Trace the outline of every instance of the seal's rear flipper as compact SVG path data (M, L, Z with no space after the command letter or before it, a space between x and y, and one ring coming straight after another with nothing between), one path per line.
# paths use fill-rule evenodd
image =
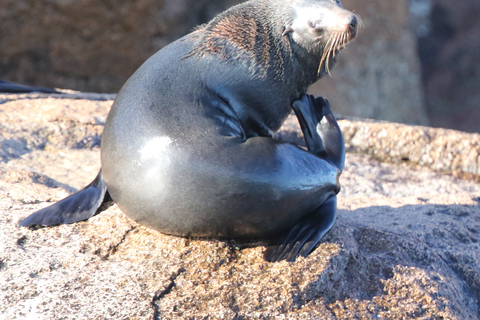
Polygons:
M341 130L331 110L328 100L321 97L316 98L311 95L303 95L300 99L293 102L292 107L296 115L302 130L307 147L310 152L336 166L342 172L345 160L345 144Z
M20 226L26 227L36 225L51 226L61 224L67 224L89 219L99 210L104 210L113 203L106 186L103 177L101 169L96 178L91 183L81 190L54 204L40 210L30 215L21 222Z
M264 254L265 260L272 262L284 260L292 262L299 256L305 257L313 251L327 231L332 227L335 221L337 204L336 195L332 195L320 207L310 214L304 217L289 230L280 237L280 244L272 245L268 247Z

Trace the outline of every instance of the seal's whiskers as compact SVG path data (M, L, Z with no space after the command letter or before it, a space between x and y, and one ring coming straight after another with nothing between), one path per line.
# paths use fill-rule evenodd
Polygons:
M321 72L322 65L325 64L325 70L327 74L331 76L329 64L330 60L334 58L338 52L342 50L350 41L350 34L347 32L342 32L340 33L335 33L328 39L321 57L317 73Z

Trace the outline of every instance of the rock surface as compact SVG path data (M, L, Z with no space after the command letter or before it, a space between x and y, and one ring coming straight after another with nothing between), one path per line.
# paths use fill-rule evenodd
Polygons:
M117 92L126 80L149 56L169 43L188 33L197 25L209 21L216 13L243 1L237 0L220 1L204 0L143 0L131 2L83 0L72 1L3 0L0 3L0 75L7 80L34 85L68 88L84 91L105 92ZM337 107L340 114L427 125L428 121L424 109L415 39L408 25L408 0L387 1L375 0L363 1L343 0L344 7L355 11L362 17L364 28L360 29L359 37L342 52L336 67L332 72L333 78L324 80L311 89L314 94L327 96Z
M187 239L163 235L132 222L115 206L85 222L35 230L19 227L17 223L31 212L59 199L93 179L99 167L99 139L112 96L66 94L55 97L44 95L0 95L0 229L0 319L340 319L478 319L480 315L480 186L474 181L461 179L403 162L393 164L375 161L370 155L347 154L346 169L341 178L343 188L339 198L339 212L337 222L314 253L293 263L266 263L262 257L266 242L259 240L248 242ZM395 124L363 121L341 120L346 136L351 132L375 132L383 127L382 135L364 135L365 144L372 150L388 145L398 145L400 131L402 145L415 145L419 141L416 127L399 127ZM281 133L284 139L298 140L298 128L292 119ZM450 139L455 132L422 128L432 137ZM459 136L462 141L451 141L452 146L474 136ZM361 150L362 146L352 138L348 142ZM449 157L433 153L431 157Z

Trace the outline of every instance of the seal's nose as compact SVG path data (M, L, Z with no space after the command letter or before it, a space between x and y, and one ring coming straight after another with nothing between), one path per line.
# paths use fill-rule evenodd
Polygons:
M359 20L356 15L352 13L348 13L348 14L344 16L343 21L344 30L349 34L351 40L356 37L358 31L357 29L359 24Z
M358 24L358 20L356 16L357 15L352 14L348 16L347 15L346 19L345 24L349 26L350 29L356 29Z

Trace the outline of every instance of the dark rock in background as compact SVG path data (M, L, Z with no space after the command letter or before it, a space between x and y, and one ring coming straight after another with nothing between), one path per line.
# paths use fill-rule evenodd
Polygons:
M419 57L421 62L423 83L427 110L431 125L457 129L473 132L480 132L480 22L478 18L480 14L480 2L476 0L453 1L447 0L411 0L412 22L413 29L417 36Z
M209 20L217 13L241 1L171 0L142 0L131 2L81 0L73 1L3 0L0 4L0 78L16 82L96 92L116 92L137 67L157 50L192 30L194 26ZM360 14L364 25L358 38L340 55L337 67L332 72L333 78L327 78L312 88L312 92L329 98L336 112L342 114L419 124L428 124L423 104L419 67L414 38L408 26L408 9L407 0L395 1L371 0L364 2L345 0L344 6Z
M421 88L421 81L420 68L416 50L416 42L409 26L408 2L404 0L398 1L371 0L366 1L342 0L343 6L359 14L363 21L364 28L360 29L358 38L352 43L339 55L338 62L332 73L333 78L321 80L312 86L312 93L324 95L331 101L334 112L344 115L355 116L415 124L429 124L423 105L423 94Z
M354 10L363 18L364 27L359 36L340 56L332 78L325 79L314 86L311 92L329 97L336 112L340 114L416 124L426 124L480 133L480 112L480 21L480 2L473 0L454 2L446 0L411 0L389 1L373 0L363 1L343 0L344 7ZM191 31L194 26L206 22L219 12L241 1L199 0L142 0L131 2L81 0L73 1L47 0L3 0L0 5L0 79L40 86L47 86L94 92L116 92L141 63L159 49Z
M117 92L129 76L151 55L164 46L191 31L194 26L207 21L217 13L240 1L200 0L177 0L173 1L157 0L124 1L108 0L103 1L85 0L71 1L51 0L3 0L0 4L0 78L12 81L29 84L39 83L46 86L96 92Z

